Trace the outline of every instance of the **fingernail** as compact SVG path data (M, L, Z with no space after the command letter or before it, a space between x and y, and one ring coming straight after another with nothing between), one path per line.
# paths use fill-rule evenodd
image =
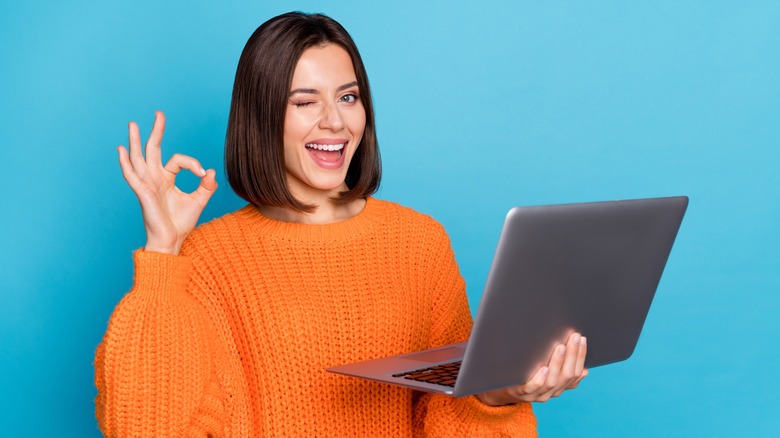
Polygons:
M545 367L541 369L541 374L542 376L546 376L548 374L549 370L549 368Z
M565 346L561 345L558 347L557 354L560 356L564 356L565 352Z
M583 346L587 345L587 341L585 336L581 337L580 341L580 345L584 345Z
M576 334L572 336L572 340L575 344L580 341L581 336L578 334Z
M204 176L206 175L206 170L202 168L200 170L200 174Z

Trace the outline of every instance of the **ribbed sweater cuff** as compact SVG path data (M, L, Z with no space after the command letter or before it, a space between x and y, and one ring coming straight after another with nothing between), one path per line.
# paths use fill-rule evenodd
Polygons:
M135 287L138 290L157 291L182 291L186 290L188 278L191 266L191 258L184 256L172 255L148 251L141 249L134 252L135 273L134 277Z
M456 414L460 417L470 417L472 416L488 418L492 420L496 420L507 419L513 416L520 408L520 404L516 404L496 407L487 405L474 396L470 396L459 400L462 403L457 403L455 408Z
M529 403L522 403L506 406L494 407L486 405L473 396L458 398L453 398L435 395L430 400L425 421L425 430L428 436L461 436L465 437L490 436L536 437L536 421Z

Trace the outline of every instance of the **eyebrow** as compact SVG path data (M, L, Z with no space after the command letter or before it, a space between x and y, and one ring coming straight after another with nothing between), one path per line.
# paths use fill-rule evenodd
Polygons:
M298 88L290 91L289 96L296 94L319 94L319 90L308 88ZM353 81L342 85L337 88L337 91L342 91L358 85L357 81Z

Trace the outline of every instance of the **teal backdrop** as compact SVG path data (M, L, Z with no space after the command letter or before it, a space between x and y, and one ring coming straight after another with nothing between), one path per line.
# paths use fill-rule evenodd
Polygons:
M778 436L780 300L780 196L780 1L618 1L334 2L46 1L25 2L3 2L0 10L0 187L2 191L0 278L0 425L4 436L99 437L94 415L93 355L114 306L132 285L132 251L145 243L144 231L136 199L121 177L115 146L126 143L126 122L136 120L147 136L156 108L169 116L163 153L184 152L217 169L221 186L201 220L218 217L243 205L224 182L222 148L236 62L247 38L266 19L289 10L326 12L350 30L364 57L374 94L385 176L379 197L411 206L443 222L451 237L473 310L477 307L505 211L510 206L688 194L691 203L634 356L625 362L593 370L580 389L536 408L542 437ZM181 184L191 190L197 182L189 176Z

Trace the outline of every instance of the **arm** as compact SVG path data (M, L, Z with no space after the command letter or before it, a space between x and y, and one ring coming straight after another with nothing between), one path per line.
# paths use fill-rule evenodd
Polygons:
M100 426L106 436L204 436L206 432L219 429L222 415L221 396L216 375L217 340L206 311L187 290L190 280L191 258L178 255L185 238L193 229L202 211L216 187L213 170L205 171L195 159L175 154L166 165L162 165L160 148L165 124L164 114L157 112L153 129L142 155L138 125L129 123L129 152L122 146L118 147L119 160L124 178L140 200L147 236L146 251L135 252L135 285L116 308L95 358L95 378L98 391L96 411ZM176 174L183 169L189 169L201 177L201 185L192 193L181 192L175 185Z
M133 289L123 299L114 311L102 343L98 347L95 362L95 377L98 394L96 401L96 411L100 427L106 437L177 436L205 436L209 433L217 433L223 422L222 395L217 377L216 360L218 343L213 328L203 308L186 290L191 262L188 257L173 256L139 250L135 255L135 280Z

